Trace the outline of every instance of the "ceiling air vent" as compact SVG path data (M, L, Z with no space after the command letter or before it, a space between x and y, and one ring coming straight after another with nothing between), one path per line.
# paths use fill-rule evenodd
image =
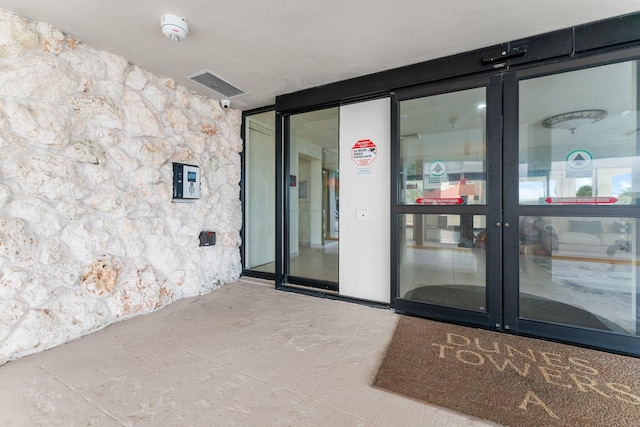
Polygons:
M185 77L214 91L228 98L231 98L245 93L244 91L232 85L208 70L203 70Z

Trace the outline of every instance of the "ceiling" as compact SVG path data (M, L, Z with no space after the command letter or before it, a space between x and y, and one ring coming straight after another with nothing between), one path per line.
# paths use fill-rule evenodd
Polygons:
M184 77L206 69L247 93L231 98L231 108L246 110L275 104L275 96L454 54L624 14L640 11L640 0L540 0L524 2L520 0L408 0L401 1L337 0L245 0L229 1L193 0L110 0L106 1L70 0L0 0L0 8L14 12L30 20L46 22L89 45L118 54L157 75L174 79L177 83L214 99L223 99L221 95ZM186 17L190 31L189 38L180 42L169 41L160 30L160 17L168 13Z

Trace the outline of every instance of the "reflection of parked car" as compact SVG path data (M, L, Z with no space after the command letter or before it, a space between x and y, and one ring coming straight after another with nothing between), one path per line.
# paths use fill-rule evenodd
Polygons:
M610 219L580 218L542 217L534 223L541 232L543 246L553 256L596 258L608 259L612 257L621 258L629 258L631 250L629 236L631 229L631 223L624 223Z

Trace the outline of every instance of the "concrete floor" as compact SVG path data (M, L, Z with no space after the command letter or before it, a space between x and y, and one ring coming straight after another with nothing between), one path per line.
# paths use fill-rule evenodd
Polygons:
M181 300L152 314L124 321L65 345L0 366L0 424L4 426L239 426L477 426L494 425L372 388L372 382L394 330L397 316L393 311L338 301L276 291L270 283L243 279L202 296Z

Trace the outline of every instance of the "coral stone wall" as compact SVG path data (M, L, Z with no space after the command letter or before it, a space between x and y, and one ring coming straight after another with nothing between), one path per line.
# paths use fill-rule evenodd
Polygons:
M0 9L0 362L50 348L128 317L152 311L181 298L206 293L224 283L236 280L241 273L240 254L241 205L239 200L241 111L221 109L217 101L191 93L170 79L159 78L116 55L97 50L64 35L49 24L31 22ZM172 203L172 161L201 166L201 198L193 203ZM199 232L206 230L218 233L215 247L199 247Z

